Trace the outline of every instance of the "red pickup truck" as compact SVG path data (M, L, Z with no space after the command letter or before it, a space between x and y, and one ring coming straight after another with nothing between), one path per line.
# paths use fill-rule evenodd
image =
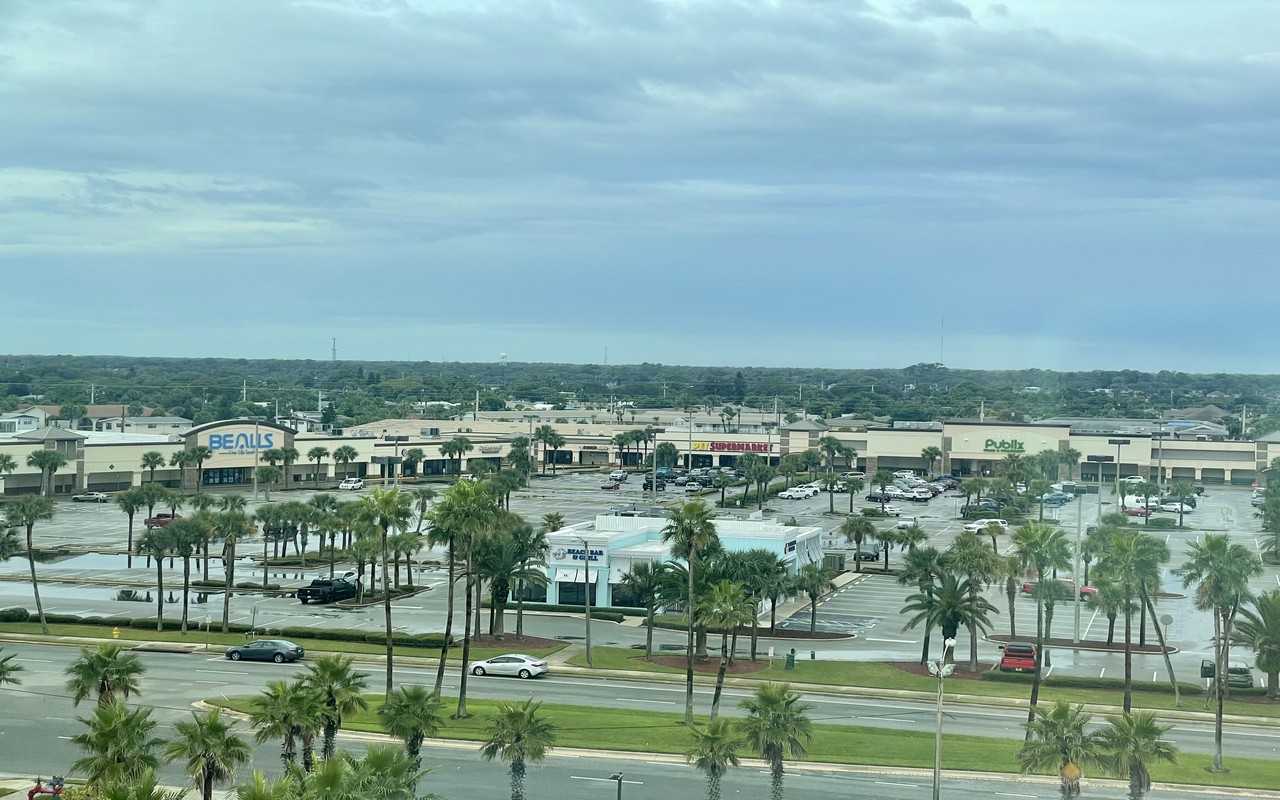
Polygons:
M181 515L161 512L157 514L153 517L146 519L144 524L148 528L161 527L166 525L176 519L180 519Z

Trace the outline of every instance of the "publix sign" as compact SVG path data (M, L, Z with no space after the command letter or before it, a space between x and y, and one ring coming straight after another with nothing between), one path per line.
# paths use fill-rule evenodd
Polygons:
M1000 439L998 440L989 438L984 441L984 452L1020 453L1025 452L1025 445L1021 440L1015 439Z
M211 433L208 437L208 447L216 453L233 455L238 454L249 454L265 449L274 448L274 432L241 432L239 433Z

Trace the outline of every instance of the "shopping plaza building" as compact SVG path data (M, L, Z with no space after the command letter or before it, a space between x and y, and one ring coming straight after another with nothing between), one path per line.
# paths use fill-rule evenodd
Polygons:
M712 416L685 415L669 410L639 411L629 420L602 413L564 411L479 413L466 420L385 420L334 432L311 432L291 418L271 422L237 419L194 425L168 416L149 429L144 418L66 428L18 411L0 416L0 456L9 456L17 466L10 474L0 476L0 496L39 491L41 475L26 463L32 452L49 448L63 453L67 463L53 475L53 494L58 497L86 491L118 492L153 478L141 465L144 453L159 453L165 465L154 470L155 481L181 489L250 484L266 450L297 451L296 460L284 465L291 485L331 486L345 477L373 478L445 474L457 465L440 451L449 440L465 436L471 447L460 461L464 472L481 460L499 466L517 436L529 436L537 426L551 425L566 441L557 451L536 447L537 460L565 468L638 466L655 446L668 442L679 454L679 463L693 467L731 467L746 453L753 453L775 466L784 455L818 448L823 437L836 437L853 455L836 459L836 468L873 472L879 468L925 470L961 476L989 475L1008 454L1034 455L1046 450L1079 452L1075 478L1087 482L1136 475L1156 480L1243 485L1254 484L1280 451L1280 436L1271 435L1255 440L1230 439L1221 424L1192 420L1137 420L1058 418L1025 424L979 420L959 420L876 427L840 419L771 424L769 420L739 419L732 424ZM649 433L648 446L619 448L614 436L634 429ZM198 448L209 454L202 462L182 468L170 465L181 452ZM942 457L930 465L923 454L927 448L938 448Z

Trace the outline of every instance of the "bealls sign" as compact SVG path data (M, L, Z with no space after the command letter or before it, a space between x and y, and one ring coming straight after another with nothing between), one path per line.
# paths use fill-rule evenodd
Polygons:
M208 446L212 451L222 454L247 454L266 449L273 448L274 432L261 432L256 435L256 443L254 433L246 432L244 433L227 433L223 434L211 433L208 437Z
M991 439L986 439L984 443L984 452L994 452L1017 453L1025 452L1025 446L1022 441L1015 439L1003 439L999 440Z

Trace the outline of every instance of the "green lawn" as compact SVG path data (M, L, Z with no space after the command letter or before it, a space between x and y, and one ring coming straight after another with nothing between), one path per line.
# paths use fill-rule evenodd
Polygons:
M748 679L782 681L796 683L931 692L937 691L935 679L905 672L887 663L852 661L808 661L801 653L793 670L786 670L782 659L777 659L765 670L735 677ZM684 670L645 662L642 651L621 648L593 647L593 668L676 674L683 674ZM1050 703L1057 699L1094 705L1120 706L1122 697L1119 691L1049 686L1042 687L1041 700ZM1029 685L969 680L952 680L947 686L953 693L985 697L1023 699L1029 696ZM1224 713L1249 716L1280 717L1280 703L1251 703L1227 701ZM1134 707L1156 710L1171 710L1176 708L1172 694L1134 689ZM1203 695L1183 693L1183 710L1202 710ZM568 662L575 666L585 666L584 654L578 652Z
M689 730L682 725L682 714L548 704L541 708L557 726L557 744L564 747L683 754L691 744ZM806 760L812 762L927 768L933 766L933 732L915 732L816 724ZM1221 775L1204 772L1209 756L1187 755L1176 765L1153 770L1154 781L1248 788L1272 788L1275 784L1275 765L1273 761L1227 758L1231 772ZM989 772L1015 772L1019 742L946 732L942 757L943 768ZM468 699L468 720L446 719L439 738L468 741L481 741L488 715L496 709L497 701ZM382 732L376 716L382 695L368 695L370 709L344 720L345 729ZM208 702L245 713L252 707L249 697L209 700ZM448 698L445 707L446 716L454 711L456 700Z
M242 644L246 641L245 634L196 631L192 630L185 636L177 631L159 631L126 627L120 627L120 640L127 641L178 642L202 645L206 642L215 647ZM365 642L349 642L324 639L296 638L290 639L308 650L377 655L385 654L385 645ZM63 624L51 624L49 628L51 636L87 637L108 640L112 640L112 629L106 626ZM407 646L396 646L396 652L403 655L433 659L438 657L439 649ZM0 623L0 632L41 634L39 623ZM471 654L472 660L482 660L509 652L509 648L485 647L472 647ZM527 654L539 657L549 656L568 645L561 644L554 647L525 650ZM461 651L460 645L450 649L451 660L457 661Z

